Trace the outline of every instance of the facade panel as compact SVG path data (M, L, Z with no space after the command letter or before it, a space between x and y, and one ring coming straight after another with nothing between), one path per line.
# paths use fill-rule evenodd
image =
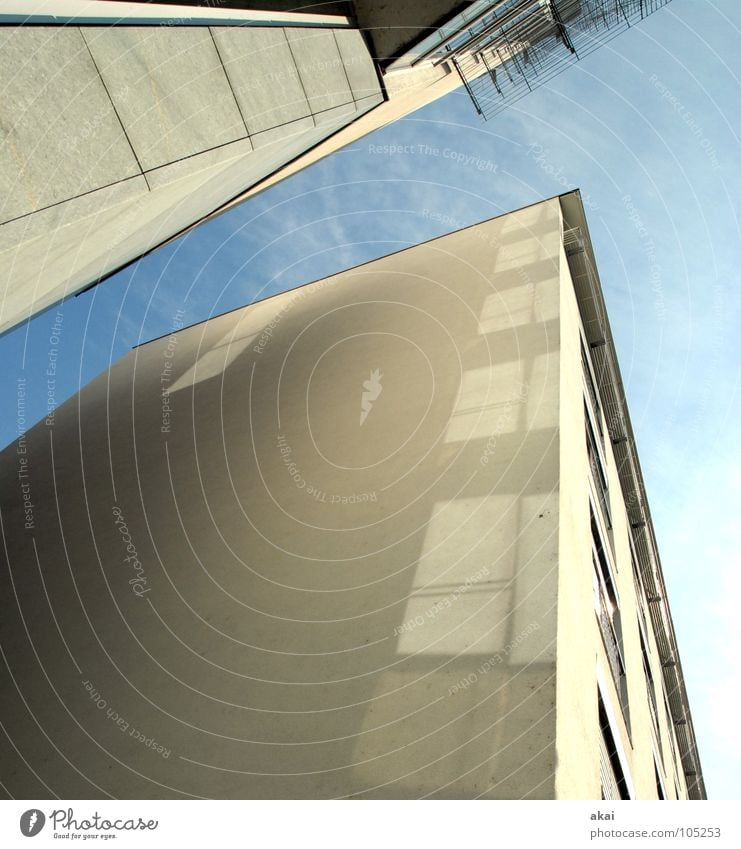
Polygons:
M0 332L111 273L214 212L383 101L375 66L362 39L342 36L343 52L331 28L163 26L65 27L18 27L0 45L0 60L14 69L0 114L11 129L0 149L0 188L5 188L0 224L0 250L4 250Z

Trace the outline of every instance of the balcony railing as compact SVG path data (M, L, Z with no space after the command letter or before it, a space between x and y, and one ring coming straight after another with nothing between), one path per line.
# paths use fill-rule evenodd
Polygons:
M477 111L485 118L489 118L507 105L547 81L574 62L587 55L635 23L667 4L671 0L499 0L488 5L476 4L477 14L454 30L431 56L437 61L450 60L460 74Z

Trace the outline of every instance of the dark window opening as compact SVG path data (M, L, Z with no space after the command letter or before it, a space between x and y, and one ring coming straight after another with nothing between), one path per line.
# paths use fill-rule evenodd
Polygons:
M665 800L666 798L663 787L663 783L661 779L658 766L655 760L654 762L656 787L657 797L660 800Z
M590 504L590 513L592 536L593 582L595 610L613 679L629 735L630 733L630 716L626 675L625 671L621 614L614 579L604 547L598 525Z
M663 760L663 750L659 731L658 718L658 711L654 679L652 674L648 652L642 629L639 622L639 635L643 666L647 689L649 697L649 705L654 732L657 743L659 747L659 752Z
M592 373L589 357L586 351L583 341L580 342L582 365L589 400L591 404L593 414L599 433L601 444L604 445L604 436L602 422L602 412L599 397Z
M617 750L614 737L600 693L598 693L600 734L600 769L602 788L602 798L608 800L630 800L630 795L620 759Z
M609 498L608 484L602 461L586 404L585 405L586 435L587 448L590 468L607 529L612 527Z

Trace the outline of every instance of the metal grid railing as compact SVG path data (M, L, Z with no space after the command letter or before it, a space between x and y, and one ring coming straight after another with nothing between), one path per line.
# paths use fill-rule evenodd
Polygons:
M668 4L672 0L502 0L491 5L490 13L479 17L470 27L456 33L437 50L433 57L436 62L448 61L457 69L478 112L485 118L489 118L530 91L546 82L570 65L587 55L651 13Z

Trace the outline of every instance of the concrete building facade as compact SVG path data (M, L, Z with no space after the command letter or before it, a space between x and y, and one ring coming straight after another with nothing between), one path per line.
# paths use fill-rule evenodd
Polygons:
M103 279L184 231L373 131L464 85L480 115L488 116L603 42L608 36L669 1L605 3L601 0L491 0L468 3L422 0L334 2L329 3L211 0L165 4L101 0L0 0L0 66L3 70L3 95L0 99L0 333Z
M344 144L401 116L461 84L445 68L426 67L396 75L385 85L381 68L387 52L423 31L428 17L454 13L450 1L420 13L420 3L401 3L394 10L373 2L320 4L227 2L158 4L83 0L3 2L0 7L0 64L4 69L4 95L0 102L0 220L0 332L98 281L265 184L266 178L280 179ZM368 119L346 137L337 134L367 114ZM389 27L395 38L380 39ZM416 28L400 24L416 18Z
M653 530L582 205L576 192L477 225L173 333L137 348L0 454L4 616L0 627L3 784L15 797L105 798L336 798L644 799L705 798L704 785Z

